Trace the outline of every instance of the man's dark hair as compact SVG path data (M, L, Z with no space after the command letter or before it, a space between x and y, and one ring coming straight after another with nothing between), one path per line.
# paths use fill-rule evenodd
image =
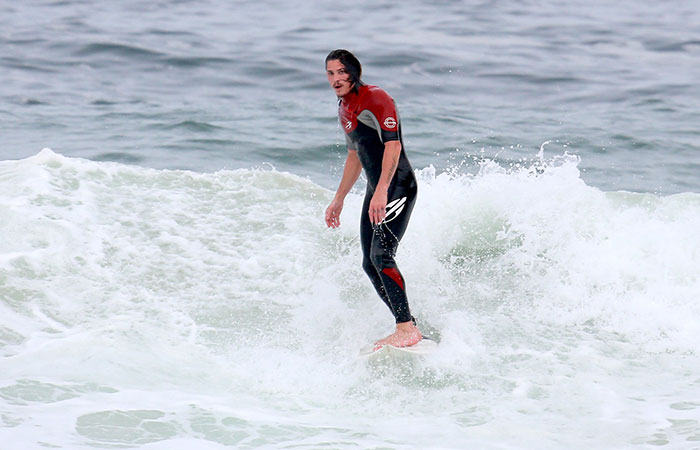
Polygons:
M328 61L337 60L344 66L349 76L350 81L355 84L354 85L353 89L357 90L357 87L365 84L361 81L362 69L359 61L350 51L343 49L336 49L329 53L325 60L325 64L327 65Z

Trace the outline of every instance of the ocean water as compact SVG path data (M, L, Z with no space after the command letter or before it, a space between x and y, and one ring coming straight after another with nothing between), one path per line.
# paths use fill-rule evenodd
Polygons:
M699 144L700 6L697 1L672 2L407 2L362 1L352 4L221 1L63 1L0 3L0 450L126 448L161 449L699 449L700 445L700 152ZM323 75L323 57L337 46L353 49L364 63L365 81L387 88L400 106L407 150L419 178L419 200L397 257L407 281L412 309L423 328L441 339L439 350L428 357L357 359L359 348L391 331L392 319L361 271L358 233L362 186L348 196L340 230L326 230L322 217L342 170L344 139L336 121L336 103Z

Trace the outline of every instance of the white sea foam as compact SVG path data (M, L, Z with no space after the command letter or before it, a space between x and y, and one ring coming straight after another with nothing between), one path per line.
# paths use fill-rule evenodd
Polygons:
M321 218L332 193L299 176L270 170L238 170L205 174L183 171L165 171L67 158L46 150L30 159L0 162L0 440L11 448L127 446L149 448L318 448L616 448L667 444L672 448L689 448L700 439L698 352L700 276L700 195L686 193L667 197L595 190L581 181L575 158L566 155L527 166L506 168L487 162L476 176L419 171L419 200L398 255L414 314L441 334L440 351L425 360L363 362L355 357L360 347L391 330L391 315L376 297L359 266L358 219L362 197L357 192L348 196L340 230L326 230Z

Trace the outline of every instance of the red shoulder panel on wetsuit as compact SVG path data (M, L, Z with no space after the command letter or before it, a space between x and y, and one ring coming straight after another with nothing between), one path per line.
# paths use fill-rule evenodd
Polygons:
M376 86L369 85L364 87L366 92L360 91L360 95L361 109L367 109L374 114L378 121L381 128L385 131L394 132L398 132L398 116L395 104L393 100L386 91Z

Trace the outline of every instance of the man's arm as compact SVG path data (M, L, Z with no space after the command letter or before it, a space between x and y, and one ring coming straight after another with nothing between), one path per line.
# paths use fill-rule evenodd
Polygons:
M377 224L384 220L386 213L387 195L388 189L396 171L401 151L401 145L400 141L389 141L385 143L381 174L371 201L369 209L370 220L373 224Z
M342 177L338 188L334 198L328 207L325 214L325 220L328 227L335 228L340 227L340 214L342 210L345 197L352 188L359 177L362 170L362 166L356 151L348 148L348 151Z

